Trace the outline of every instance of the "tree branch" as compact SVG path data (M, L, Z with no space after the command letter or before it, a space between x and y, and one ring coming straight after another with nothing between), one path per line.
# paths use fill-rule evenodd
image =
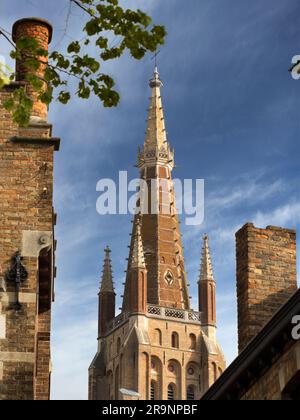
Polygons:
M13 46L14 50L16 47L15 45L7 35L5 34L3 29L0 29L0 35L1 35Z
M94 15L88 10L90 9L88 9L81 4L79 0L70 0L70 2L75 4L76 5L88 14L90 15L88 16L94 17Z

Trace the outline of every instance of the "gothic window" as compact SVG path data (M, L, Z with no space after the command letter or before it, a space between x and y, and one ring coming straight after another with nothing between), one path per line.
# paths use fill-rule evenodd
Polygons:
M173 401L171 400L175 400L175 385L173 384L169 384L168 389L168 400Z
M171 346L174 348L179 348L179 335L175 332L173 332L171 338Z
M155 344L161 346L162 344L162 334L160 329L155 329Z
M196 338L195 334L191 334L189 335L190 343L189 349L192 350L196 350Z
M152 355L151 360L151 370L150 375L151 373L150 392L150 396L151 398L154 391L154 399L157 400L163 399L161 394L162 390L162 364L161 360L157 357Z
M174 282L174 277L173 273L169 270L165 273L165 276L164 277L166 282L168 286L171 286Z
M195 400L195 390L194 386L190 385L187 388L187 400Z
M157 395L157 383L155 381L151 381L151 392L150 399L153 401L157 399L156 397Z

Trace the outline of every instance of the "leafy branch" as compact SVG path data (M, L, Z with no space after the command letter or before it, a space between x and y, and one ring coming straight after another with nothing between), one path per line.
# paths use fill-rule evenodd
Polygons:
M67 104L73 95L86 100L95 95L105 107L113 107L118 105L120 98L119 93L114 89L115 83L111 76L101 71L103 62L120 58L127 50L136 61L142 59L148 51L155 52L164 42L166 31L163 26L152 25L152 19L142 11L126 9L119 6L119 0L67 0L84 11L87 18L84 24L83 30L86 35L83 40L75 40L68 45L66 53L54 51L49 54L33 38L23 37L18 40L11 54L12 58L22 60L26 81L36 93L39 100L48 105L55 99L63 104ZM25 87L23 86L16 90L13 96L5 104L5 108L12 112L14 121L18 124L23 126L29 123L33 102ZM76 80L76 87L75 92L71 92L69 81L70 77ZM0 67L0 84L6 84L9 80L5 78ZM85 49L89 46L94 47L95 56L85 53ZM113 36L117 41L117 45L109 46L109 39ZM9 79L12 80L14 76L10 75ZM44 65L48 59L48 66Z

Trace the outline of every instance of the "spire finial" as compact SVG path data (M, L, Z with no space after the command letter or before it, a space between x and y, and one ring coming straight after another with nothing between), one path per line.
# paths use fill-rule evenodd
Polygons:
M108 245L105 249L105 254L103 268L101 284L100 288L100 292L114 292L112 269L110 255L111 251Z
M206 281L210 280L214 281L214 278L212 265L209 246L209 237L206 233L203 237L203 249L201 263L200 276L199 281Z
M152 88L161 88L163 85L162 81L160 80L159 71L158 73L157 57L160 52L161 51L157 51L153 57L152 59L155 59L155 64L153 77L151 78L149 82L149 86Z

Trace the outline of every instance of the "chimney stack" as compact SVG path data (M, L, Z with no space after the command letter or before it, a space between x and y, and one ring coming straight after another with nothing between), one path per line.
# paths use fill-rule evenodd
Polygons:
M12 33L13 40L16 44L21 38L26 37L33 38L37 40L41 48L48 51L48 46L52 38L52 26L48 21L34 17L32 18L25 18L17 21L13 26ZM33 107L31 119L31 122L47 122L47 105L38 100L38 94L29 86L27 86L27 91L30 97L33 101ZM23 58L16 59L16 81L22 82L22 81L26 82L26 75L28 71L24 65L24 51ZM35 73L39 77L43 78L48 61L48 57L40 57L41 64L39 68Z
M236 233L237 280L238 316L239 352L241 352L273 316L276 312L291 296L297 289L296 246L296 232L292 230L269 226L265 229L256 228L253 224L249 223Z

